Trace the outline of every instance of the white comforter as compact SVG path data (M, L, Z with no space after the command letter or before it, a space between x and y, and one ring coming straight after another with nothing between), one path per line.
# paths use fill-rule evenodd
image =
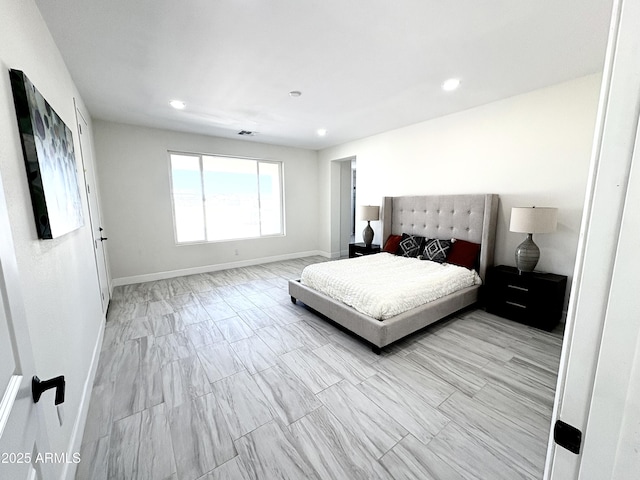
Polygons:
M302 283L352 307L362 313L377 319L384 320L416 307L437 299L461 289L482 283L476 271L453 265L402 257L386 253L378 254L365 256L310 265L303 270L301 278Z

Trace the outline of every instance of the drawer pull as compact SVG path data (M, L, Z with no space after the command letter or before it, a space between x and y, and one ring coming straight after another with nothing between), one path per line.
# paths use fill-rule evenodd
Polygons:
M529 290L528 288L522 287L515 285L508 284L507 287L513 289L519 290L521 291L528 292Z
M527 309L528 307L525 305L520 304L515 302L507 301L504 302L509 305L518 307L523 309Z

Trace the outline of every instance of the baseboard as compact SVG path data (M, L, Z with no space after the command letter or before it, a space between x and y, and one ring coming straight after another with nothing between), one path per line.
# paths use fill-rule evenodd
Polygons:
M76 419L69 444L68 453L68 458L74 458L73 455L80 452L83 436L90 404L93 385L98 366L105 327L106 317L103 317L92 357L89 374L86 378L80 403L79 413L76 417ZM60 479L74 480L77 468L77 464L72 462L65 462Z
M119 286L154 281L183 276L237 268L257 265L312 256L322 256L328 258L335 258L327 252L318 250L310 251L266 257L240 261L209 265L156 273L116 278L112 281L112 286Z

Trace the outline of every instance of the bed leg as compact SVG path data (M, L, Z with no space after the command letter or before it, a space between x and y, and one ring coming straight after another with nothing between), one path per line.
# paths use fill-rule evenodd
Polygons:
M374 345L372 348L373 353L377 354L375 355L380 355L382 351L382 348Z
M291 296L290 299L291 297L291 301L294 305L295 304L297 303L297 299L295 297Z

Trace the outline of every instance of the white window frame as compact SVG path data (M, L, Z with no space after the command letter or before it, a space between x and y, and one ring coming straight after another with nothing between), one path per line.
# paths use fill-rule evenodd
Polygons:
M260 158L208 153L196 153L173 150L169 150L167 155L168 161L170 192L170 198L172 209L174 240L177 246L227 242L264 238L270 238L284 236L286 235L285 219L284 170L284 162L277 160L271 160ZM203 157L209 157L213 157L243 160L248 160L256 162L256 176L258 196L258 215L261 215L260 182L259 167L260 163L273 164L278 165L280 183L279 187L280 207L280 232L272 234L260 234L256 236L237 237L211 240L207 240L208 236L206 217L206 197L204 181L204 173ZM174 193L173 171L172 164L172 155L178 155L198 158L202 195L202 211L204 227L204 240L182 241L178 241L178 235L176 209ZM262 227L262 223L260 220L258 223L260 230Z

